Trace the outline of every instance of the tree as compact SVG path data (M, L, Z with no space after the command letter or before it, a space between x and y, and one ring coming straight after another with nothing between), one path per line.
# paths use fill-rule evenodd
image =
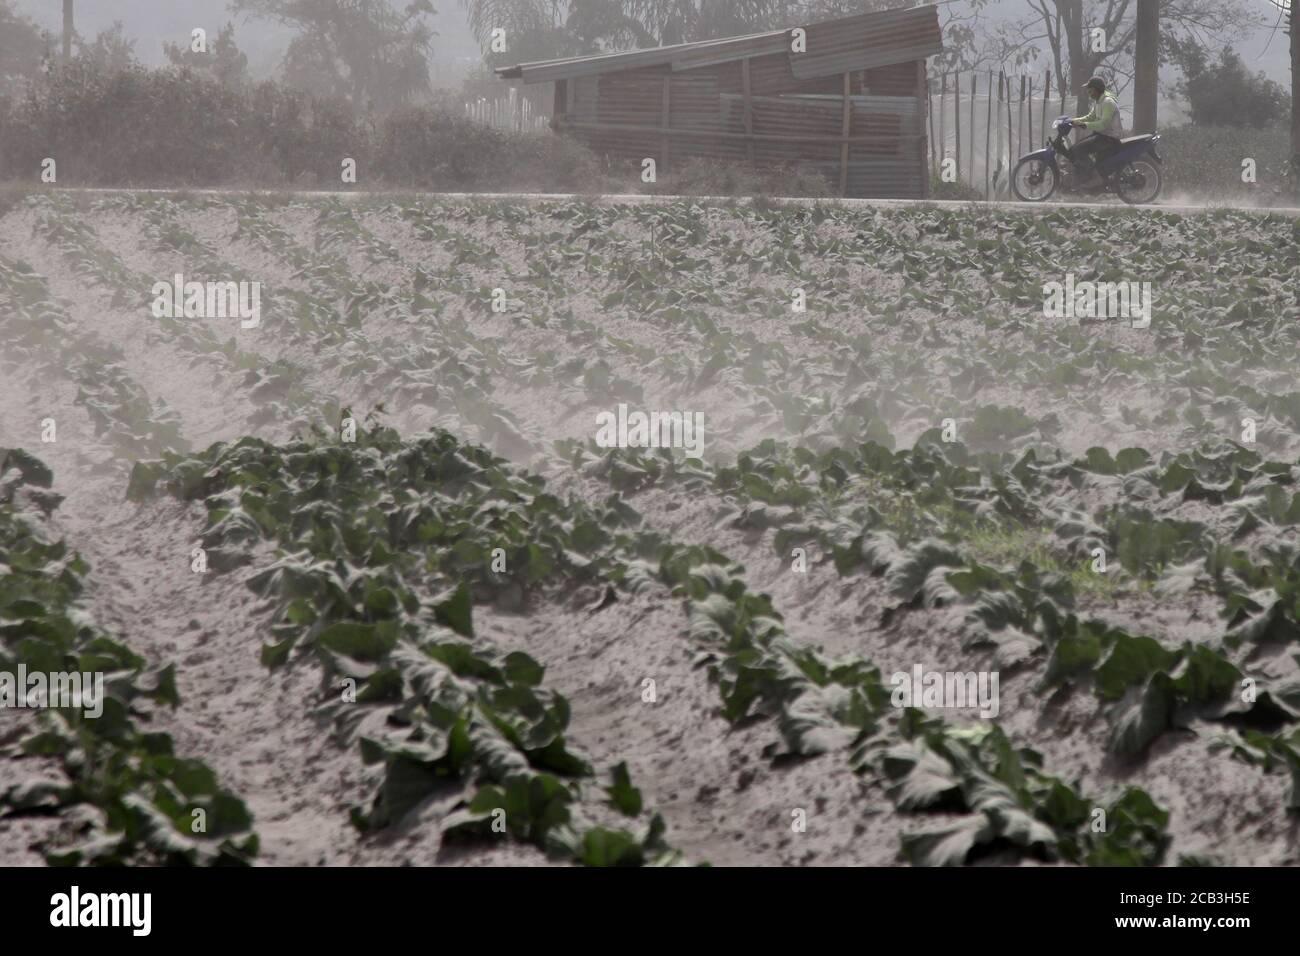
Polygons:
M1160 0L1137 0L1136 27L1134 116L1133 131L1140 133L1154 132L1157 128L1160 14Z
M101 72L108 73L120 72L138 64L134 51L135 40L127 40L124 35L124 28L121 21L115 21L109 29L100 32L92 43L87 44L78 36L78 59L85 61Z
M1279 125L1290 111L1291 104L1284 88L1261 73L1249 74L1238 54L1226 47L1219 52L1217 62L1212 62L1206 52L1198 47L1192 46L1177 52L1175 59L1184 76L1177 86L1177 92L1187 100L1193 124L1209 126L1245 127L1259 129Z
M163 44L164 52L170 63L176 66L189 68L212 77L227 86L241 86L249 80L247 56L237 48L234 38L234 24L228 22L212 42L207 53L194 52L189 45L167 42Z
M1291 101L1291 164L1295 190L1300 196L1300 0L1271 0L1285 19L1287 25L1286 30L1290 40Z
M1003 55L1019 65L1036 59L1040 45L1046 44L1057 76L1066 76L1077 98L1077 107L1082 113L1089 107L1082 87L1093 74L1106 73L1110 78L1108 85L1121 90L1132 76L1136 25L1134 0L1026 0L1031 14L1005 28L998 37ZM1159 50L1162 61L1167 61L1172 43L1195 43L1207 48L1212 38L1220 42L1240 37L1248 27L1262 22L1243 0L1161 0Z
M897 0L462 0L473 33L483 47L487 61L494 63L530 61L565 56L646 48L749 34L903 5ZM490 48L493 29L505 30L507 52L493 53ZM980 7L989 0L974 0Z
M491 64L543 60L600 51L599 36L613 35L632 26L626 22L616 4L608 0L461 0L467 12L470 29L484 50L485 60ZM495 30L501 30L506 49L503 53L490 48Z
M285 81L295 87L321 95L346 99L356 108L386 111L430 92L429 64L434 33L425 18L436 13L429 0L411 0L400 12L385 0L231 0L231 12L273 20L293 27L300 31L288 46L282 67Z
M43 31L31 20L18 14L8 0L0 0L0 81L19 79L32 79L39 71L53 37Z

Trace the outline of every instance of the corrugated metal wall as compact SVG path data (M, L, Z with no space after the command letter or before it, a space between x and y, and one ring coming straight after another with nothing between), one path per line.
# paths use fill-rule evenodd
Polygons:
M837 191L842 177L843 75L803 79L794 76L787 55L758 56L750 60L751 118L753 135L790 137L790 141L746 140L742 63L735 61L684 70L666 64L568 79L567 129L590 148L615 160L637 162L652 156L662 174L691 158L751 161L760 166L791 165L824 175ZM850 137L868 140L849 144L845 193L851 196L918 199L926 193L925 97L918 95L918 63L910 62L850 73Z
M790 164L811 168L826 176L836 190L852 196L927 197L929 189L925 60L943 49L937 7L927 4L913 8L855 15L767 33L617 53L574 57L496 68L499 76L528 83L555 81L555 128L573 135L597 151L618 160L656 159L658 171L669 173L691 158L740 160L763 166Z

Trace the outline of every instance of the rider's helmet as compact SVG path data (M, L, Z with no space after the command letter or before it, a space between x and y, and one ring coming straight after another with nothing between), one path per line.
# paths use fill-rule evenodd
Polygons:
M1093 76L1087 83L1084 88L1087 90L1097 92L1099 95L1104 93L1106 89L1106 84L1104 79L1099 76Z

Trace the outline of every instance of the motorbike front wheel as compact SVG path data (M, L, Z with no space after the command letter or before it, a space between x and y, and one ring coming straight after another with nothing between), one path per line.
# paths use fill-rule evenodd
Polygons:
M1040 158L1026 157L1019 162L1014 170L1011 183L1014 193L1019 200L1025 202L1044 202L1053 195L1059 185L1059 175L1056 167Z
M1129 162L1116 176L1115 187L1117 193L1124 202L1131 204L1146 204L1154 202L1160 192L1162 183L1159 165L1144 158Z

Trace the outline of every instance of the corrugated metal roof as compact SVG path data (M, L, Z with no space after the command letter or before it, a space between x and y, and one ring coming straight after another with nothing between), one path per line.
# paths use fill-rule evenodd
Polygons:
M499 78L520 79L527 84L670 63L673 70L682 70L764 55L786 53L796 78L812 78L904 62L938 53L943 49L936 6L925 6L853 16L806 25L806 52L790 53L792 28L752 35L617 53L559 59L496 68Z
M810 78L866 69L919 59L941 52L942 43L936 7L931 5L809 25L807 29L806 52L789 54L792 70L796 78Z

